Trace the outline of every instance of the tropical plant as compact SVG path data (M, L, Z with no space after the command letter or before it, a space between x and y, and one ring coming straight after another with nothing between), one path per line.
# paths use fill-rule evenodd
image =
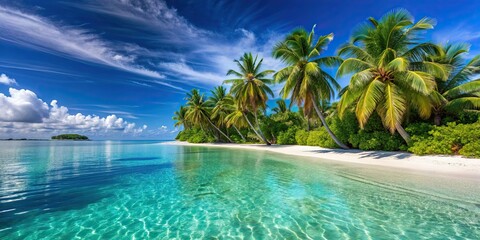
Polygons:
M276 101L277 106L272 109L273 112L278 114L281 113L285 113L289 111L289 109L287 107L286 102L282 99L280 99Z
M436 78L437 89L431 94L433 105L434 122L437 126L441 124L442 117L446 114L456 114L466 110L480 110L480 79L473 80L480 72L480 54L474 57L467 63L463 57L469 50L468 44L449 44L441 48L439 53L430 55L426 57L426 61L430 61L436 63L448 65L450 67L447 79Z
M235 79L224 80L224 82L232 85L230 92L236 100L239 107L243 112L244 118L255 133L268 145L270 145L259 127L258 118L258 111L266 108L266 104L269 95L273 97L273 93L268 85L273 81L267 77L268 75L273 74L274 70L261 70L263 59L258 60L258 56L253 57L251 53L246 53L238 60L234 60L237 65L239 71L234 70L232 69L227 72L227 76L234 75ZM247 115L248 111L252 113L254 117L256 127L252 124Z
M340 47L338 53L348 57L339 67L337 76L342 76L346 74L352 74L349 85L342 90L338 110L341 117L349 106L356 105L355 112L361 128L363 128L374 111L378 113L382 119L383 125L393 134L396 130L408 144L410 137L401 125L409 108L415 109L423 119L431 116L431 102L428 97L436 87L434 76L445 79L447 70L442 64L422 61L427 54L434 54L439 51L436 45L429 43L419 43L420 35L424 30L432 29L434 25L434 20L427 18L423 18L416 23L408 11L400 9L388 13L378 20L369 17L369 23L363 24L354 32L350 42Z
M211 91L211 95L208 100L208 103L213 107L211 113L211 118L216 124L216 125L221 127L225 125L225 119L226 117L232 110L233 99L227 93L227 91L225 87L221 86L217 86Z
M320 101L332 99L335 93L334 91L340 89L339 85L333 77L322 69L322 67L331 67L339 65L342 60L338 57L333 56L323 57L319 57L327 46L333 39L333 34L321 36L314 42L314 26L309 34L305 29L299 29L295 30L282 41L275 46L273 52L274 57L281 60L289 66L282 69L275 74L275 81L278 83L284 83L281 93L282 97L286 98L290 97L290 101L298 106L303 106L304 116L309 116L311 111L315 110L327 132L337 145L345 149L349 148L338 139L328 126L324 116L318 106Z
M199 93L198 89L194 89L189 93L187 93L187 101L188 109L185 116L188 121L193 123L197 123L203 130L203 124L207 123L225 137L229 142L233 142L228 136L211 121L210 117L210 113L211 107L205 99L204 95Z
M227 115L225 119L227 127L233 127L237 132L239 134L243 141L247 141L246 140L245 136L241 133L240 129L244 128L249 126L246 118L247 116L243 110L242 110L238 104L232 103L233 111L231 111L229 115Z
M189 124L187 120L186 119L187 107L181 106L180 105L180 109L177 111L175 111L173 119L175 121L174 126L177 127L183 126L185 129L189 128Z
M233 127L242 139L243 141L247 141L244 136L237 127L240 124L227 124L227 118L231 113L235 111L234 101L231 95L227 94L226 88L222 86L216 86L212 92L212 95L209 100L213 107L211 116L212 120L214 120L218 126L222 126Z

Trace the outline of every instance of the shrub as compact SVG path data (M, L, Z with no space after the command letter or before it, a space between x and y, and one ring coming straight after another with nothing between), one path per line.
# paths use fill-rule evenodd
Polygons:
M411 136L415 136L420 137L428 136L428 134L434 127L434 125L428 123L422 122L418 123L413 123L408 125L405 129Z
M191 135L191 131L189 129L185 129L185 130L179 132L175 139L179 140L180 141L187 141L187 140Z
M190 128L182 131L177 135L176 139L180 141L187 141L191 143L198 143L215 142L215 138L210 133L206 133L200 128Z
M480 141L480 121L472 124L457 124L453 122L449 123L445 126L435 126L424 136L412 136L412 145L408 150L416 154L422 155L425 154L463 154L472 157L480 157L477 149Z
M281 132L278 136L277 142L278 144L289 145L293 145L297 144L296 137L297 127L290 127L287 131Z
M328 148L336 148L338 147L334 141L333 141L328 133L325 128L320 128L319 130L311 131L310 130L309 135L307 139L307 145L312 146L318 146Z
M333 117L330 125L329 125L331 129L342 143L348 144L348 143L350 136L355 134L359 131L359 127L357 119L354 112L350 111L346 111L341 120L338 116Z
M480 118L480 113L477 112L463 111L453 115L452 114L448 115L443 118L442 119L442 124L445 125L449 123L450 122L454 122L464 124L469 124L477 122Z
M231 134L229 137L236 143L242 143L244 142L242 138L237 134Z
M309 136L309 132L305 131L307 130L299 129L301 130L297 130L295 135L295 139L297 143L297 144L302 145L307 145L307 140Z
M260 127L262 131L266 137L269 141L277 140L277 144L279 140L278 139L282 132L286 132L290 129L301 125L302 121L302 117L296 112L287 112L285 113L279 113L273 114L268 117L261 117L261 121Z
M401 149L403 144L403 139L397 134L393 135L386 131L385 130L381 131L367 132L364 130L360 130L358 133L350 136L349 141L354 148L358 148L362 150L379 150L392 151L396 151Z
M380 150L393 151L402 149L406 149L406 147L398 134L393 135L386 131L380 118L377 113L372 114L372 115L364 127L364 129L360 129L359 126L358 121L353 111L346 111L342 119L333 116L330 127L342 143L351 145L354 148L358 148L364 150Z
M480 157L480 139L479 141L468 143L462 147L459 151L460 154L469 157Z
M202 133L204 132L197 134L193 135L189 138L188 139L187 141L190 143L203 143L208 142L208 140L205 134Z
M379 115L375 112L374 112L368 120L363 129L364 130L367 132L372 132L379 131L384 132L386 131L381 119Z

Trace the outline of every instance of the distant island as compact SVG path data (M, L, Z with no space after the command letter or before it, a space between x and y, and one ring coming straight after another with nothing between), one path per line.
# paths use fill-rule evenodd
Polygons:
M77 134L60 134L62 135L52 136L51 139L54 140L78 140L85 141L90 139L86 136L81 135Z

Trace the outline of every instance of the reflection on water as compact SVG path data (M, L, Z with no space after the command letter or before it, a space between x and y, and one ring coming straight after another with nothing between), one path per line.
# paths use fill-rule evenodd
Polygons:
M0 239L79 238L180 238L233 238L342 239L392 238L407 239L476 238L480 235L479 181L447 177L435 177L417 173L408 173L348 164L307 162L291 157L263 152L209 148L159 145L151 142L46 142L0 142Z

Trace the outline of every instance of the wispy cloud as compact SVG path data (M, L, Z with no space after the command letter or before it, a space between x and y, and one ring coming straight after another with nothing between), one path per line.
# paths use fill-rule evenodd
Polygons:
M474 29L463 23L462 23L454 27L448 28L446 28L435 32L433 36L434 40L441 43L452 42L470 42L480 40L480 30L474 28Z
M232 59L237 59L245 52L251 52L256 53L265 58L264 64L266 68L275 68L279 66L279 62L270 57L273 41L279 39L279 34L269 33L258 37L254 32L242 28L232 29L221 34L197 27L178 14L177 10L168 6L164 1L136 0L119 0L107 1L102 0L66 4L85 10L116 17L122 20L126 25L122 31L129 31L128 38L140 40L144 46L132 43L118 41L114 43L104 40L97 34L85 28L86 26L63 26L43 17L4 7L0 7L0 30L7 34L1 34L0 39L19 45L40 51L85 62L98 64L149 77L149 78L129 82L144 87L159 85L170 87L183 92L187 91L178 84L200 87L207 87L220 84L226 79L225 73L231 68L235 67ZM244 21L251 20L256 13L251 12L245 16Z
M109 66L121 70L153 78L164 79L163 75L155 71L147 69L135 63L136 55L123 55L115 48L113 44L103 40L90 31L71 27L61 26L41 17L4 7L0 7L0 20L2 23L0 29L3 33L0 37L0 39L25 47L52 54L77 60Z
M125 118L134 119L138 119L138 117L133 114L129 112L124 111L112 110L106 110L102 111L98 111L100 112L108 114L110 114L122 116Z
M13 69L23 70L35 72L51 73L56 74L71 76L76 76L78 77L82 75L80 75L63 71L48 67L42 66L37 65L39 64L16 63L15 64L3 62L4 61L0 61L0 67L4 68Z
M155 45L164 46L155 50L158 70L167 75L167 79L173 82L180 82L187 85L205 87L221 84L228 77L224 76L228 70L235 67L233 60L241 57L244 52L250 52L257 53L264 58L264 68L277 69L281 64L271 57L271 46L283 36L268 30L259 37L253 32L243 28L234 28L226 29L222 34L197 27L178 13L176 9L168 6L164 1L134 0L122 0L104 1L89 1L85 3L67 3L70 5L85 10L116 17L131 24L128 29L135 29L142 32L142 36L136 34L133 38L138 38L145 42ZM223 19L236 26L241 25L248 25L247 22L253 20L255 15L259 14L263 9L257 6L254 11L250 9L240 17L236 16L234 20ZM227 7L225 3L208 1L204 3L212 5L213 14L217 13L224 18L229 18L225 11L234 11L235 6ZM242 19L242 24L237 20ZM256 21L256 25L261 24Z

